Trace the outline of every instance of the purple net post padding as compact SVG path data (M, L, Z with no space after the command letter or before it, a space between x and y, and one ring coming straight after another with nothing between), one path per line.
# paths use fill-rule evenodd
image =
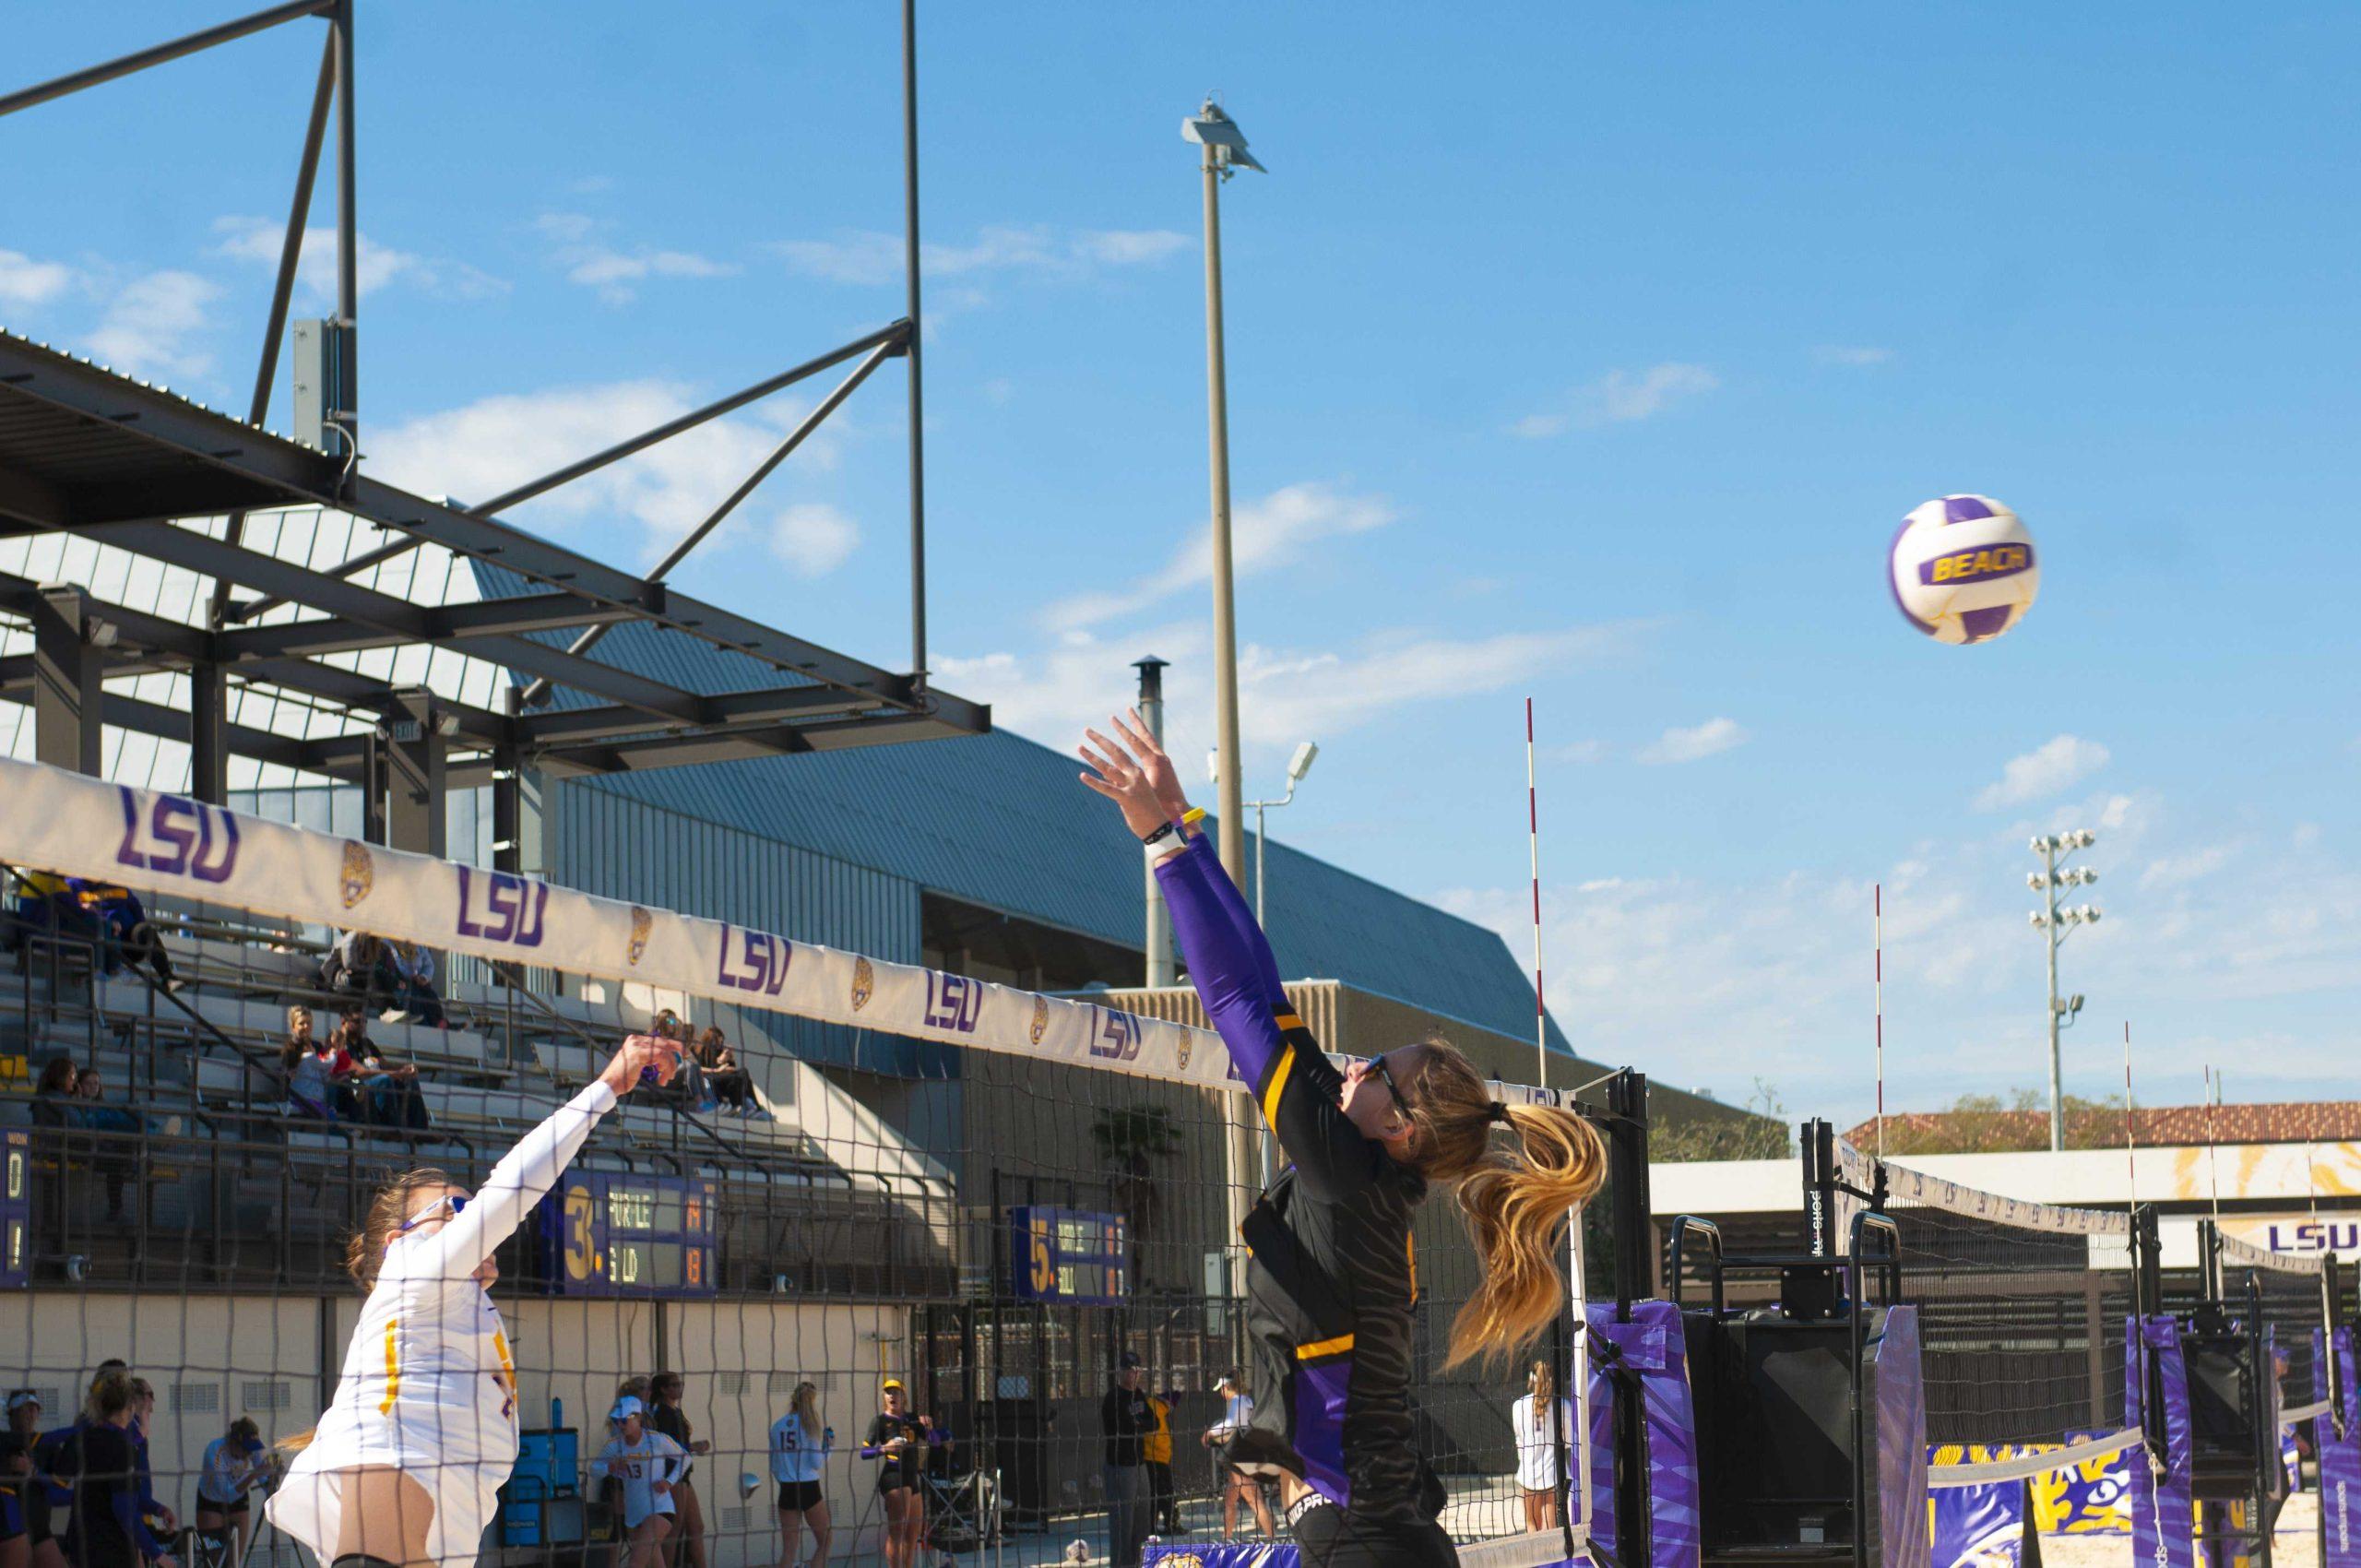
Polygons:
M1931 1562L1934 1568L2017 1568L2022 1562L2025 1520L2025 1487L2022 1479L1982 1485L1941 1488L1929 1492L1932 1525Z
M1866 1353L1874 1364L1878 1480L1881 1559L1884 1568L1929 1568L1932 1542L1926 1520L1929 1486L1925 1396L1917 1312L1914 1306L1899 1305L1888 1309L1881 1333L1869 1344ZM1866 1380L1873 1369L1865 1367L1861 1372Z
M2195 1555L2192 1485L2192 1433L2185 1360L2177 1324L2167 1315L2131 1319L2126 1339L2130 1352L2126 1382L2126 1422L2147 1434L2144 1448L2129 1453L2134 1564L2139 1568L2194 1568ZM2152 1367L2161 1388L2162 1410L2151 1412L2146 1408Z
M2321 1568L2361 1568L2361 1336L2352 1325L2334 1328L2334 1371L2340 1384L2346 1426L2340 1435L2332 1415L2320 1417L2313 1423L2318 1449L2321 1522ZM2331 1364L2320 1330L2314 1330L2314 1398L2331 1398Z
M1613 1303L1589 1303L1585 1314L1595 1340L1607 1348L1592 1355L1585 1400L1591 1436L1592 1537L1609 1543L1616 1538L1613 1429L1613 1384L1607 1372L1611 1365L1635 1372L1641 1382L1650 1538L1647 1559L1648 1568L1697 1568L1702 1556L1696 1428L1679 1309L1669 1301L1632 1302L1631 1323L1618 1323Z
M1222 1543L1150 1542L1143 1550L1143 1568L1299 1568L1299 1550L1295 1545L1242 1541Z

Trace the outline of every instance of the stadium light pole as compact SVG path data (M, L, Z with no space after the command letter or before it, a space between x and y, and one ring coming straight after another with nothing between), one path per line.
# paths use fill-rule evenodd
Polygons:
M1181 127L1183 138L1202 147L1209 418L1209 434L1217 751L1223 760L1217 781L1219 857L1234 883L1243 875L1242 780L1237 680L1219 220L1219 186L1240 167L1266 172L1248 151L1245 137L1234 122L1209 98Z
M1279 800L1248 802L1256 813L1255 849L1255 914L1257 926L1268 930L1264 916L1264 847L1266 837L1266 812L1290 804L1297 787L1308 772L1320 750L1315 741L1305 741L1299 744L1287 765L1286 792Z
M2044 909L2029 912L2029 923L2044 934L2047 961L2047 1020L2049 1062L2050 1149L2055 1153L2063 1149L2060 1031L2081 1012L2085 999L2081 992L2060 999L2058 983L2058 949L2071 928L2098 922L2104 912L2092 904L2060 908L2058 890L2094 884L2099 873L2092 867L2060 867L2064 858L2096 842L2096 833L2085 828L2034 837L2028 848L2043 861L2043 871L2027 874L2027 886L2044 895Z

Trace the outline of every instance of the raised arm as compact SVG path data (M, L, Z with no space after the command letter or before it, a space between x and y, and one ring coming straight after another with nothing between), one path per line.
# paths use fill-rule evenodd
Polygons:
M446 1222L392 1248L380 1277L452 1279L466 1277L489 1258L552 1188L599 1122L638 1080L643 1070L656 1072L658 1083L669 1081L678 1063L678 1042L636 1034L626 1039L599 1076L529 1133L495 1166L480 1190Z
M1258 1105L1303 1181L1325 1199L1362 1187L1375 1174L1382 1153L1341 1111L1343 1081L1286 996L1268 942L1203 837L1180 826L1187 810L1169 759L1141 726L1115 720L1124 744L1092 731L1081 754L1093 767L1082 781L1120 805L1128 826L1157 858L1156 873L1192 985Z

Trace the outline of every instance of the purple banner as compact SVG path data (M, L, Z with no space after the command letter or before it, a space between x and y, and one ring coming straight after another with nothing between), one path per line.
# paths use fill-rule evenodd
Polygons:
M2321 1568L2361 1568L2361 1364L2355 1363L2361 1339L2352 1325L2333 1329L2333 1365L2341 1389L2343 1431L2338 1432L2333 1413L2312 1423L2318 1447L2322 1541ZM2331 1361L2319 1330L2314 1330L2314 1398L2331 1399Z
M1923 1522L1928 1485L1925 1402L1916 1308L1902 1304L1888 1310L1881 1333L1867 1348L1871 1366L1863 1370L1864 1379L1874 1378L1881 1562L1885 1568L1928 1568L1931 1552L1930 1533Z
M1933 1568L2017 1568L2023 1558L2025 1485L2020 1480L1973 1486L1941 1488L1930 1491Z
M2127 1371L2126 1421L2147 1433L2147 1446L2130 1455L2134 1568L2194 1568L2195 1552L2192 1483L2192 1436L2185 1363L2177 1324L2167 1315L2130 1321L2127 1336L2130 1356ZM2152 1412L2146 1408L2152 1375L2160 1389L2161 1409Z
M1614 1354L1594 1353L1586 1398L1592 1438L1593 1537L1607 1542L1615 1539L1612 1427L1614 1393L1606 1371L1610 1364L1638 1374L1643 1402L1650 1541L1647 1561L1651 1568L1698 1568L1702 1551L1694 1415L1679 1309L1669 1301L1633 1302L1631 1323L1617 1323L1613 1303L1590 1303L1586 1315L1595 1340L1603 1340Z

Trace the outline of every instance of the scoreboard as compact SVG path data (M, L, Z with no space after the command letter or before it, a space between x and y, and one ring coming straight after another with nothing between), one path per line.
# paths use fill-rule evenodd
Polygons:
M718 1184L706 1179L585 1171L568 1172L540 1207L543 1273L550 1294L599 1297L697 1297L716 1294Z
M1016 1300L1107 1305L1122 1303L1129 1296L1128 1226L1123 1216L1043 1206L1022 1206L1010 1208L1011 1275Z
M30 1286L30 1278L31 1159L30 1133L13 1129L0 1134L0 1159L5 1159L5 1174L0 1174L0 1289Z

